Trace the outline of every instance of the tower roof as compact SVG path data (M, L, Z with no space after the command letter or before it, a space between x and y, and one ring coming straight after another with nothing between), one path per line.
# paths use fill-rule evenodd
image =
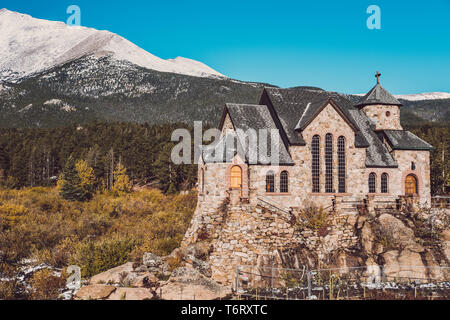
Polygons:
M401 106L402 104L391 94L378 83L357 103L356 107L363 107L367 105L374 105L378 104L385 105L396 105Z
M377 71L375 76L377 79L377 83L359 102L355 107L363 107L367 105L375 105L379 104L384 105L395 105L400 106L402 105L396 98L380 85L380 79L381 73Z

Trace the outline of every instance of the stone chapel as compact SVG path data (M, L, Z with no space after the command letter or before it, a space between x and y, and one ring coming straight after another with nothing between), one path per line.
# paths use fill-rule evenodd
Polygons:
M218 142L204 149L198 167L198 204L191 225L183 241L184 245L200 240L203 231L216 239L225 238L225 229L229 228L231 233L252 233L246 241L246 249L266 236L256 237L254 232L259 232L257 207L262 206L287 217L311 204L343 214L358 215L358 210L388 207L393 208L401 206L406 202L422 205L430 204L430 151L433 147L402 127L400 119L401 103L380 84L380 75L377 71L377 84L355 104L342 95L311 87L300 87L285 89L267 87L263 89L258 104L244 104L226 103L219 125L221 136ZM234 148L219 148L238 129L245 131L251 128L255 130L275 128L279 135L278 156L279 162L275 165L248 161L247 156L238 154ZM239 219L234 221L236 227L227 226L218 231L216 227L224 219L224 202L240 210ZM215 252L219 263L232 263L223 260L220 252ZM266 242L283 246L283 239L277 244L269 237ZM226 242L236 250L233 239ZM211 150L216 150L215 157L210 157ZM242 142L239 135L235 135L238 143ZM249 253L233 252L244 256ZM281 235L277 230L277 239Z

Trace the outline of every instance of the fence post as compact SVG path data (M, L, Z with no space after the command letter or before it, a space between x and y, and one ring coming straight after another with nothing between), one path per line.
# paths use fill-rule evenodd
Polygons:
M236 274L235 279L235 287L236 293L238 293L239 281L239 265L236 265L236 271L235 269Z
M271 293L272 297L274 295L273 291L274 287L274 278L273 280L274 274L274 269L275 268L271 267Z
M308 299L311 299L311 272L309 269L307 273L308 289Z
M431 230L433 234L434 232L434 222L435 218L434 220L435 214L435 212L432 207L431 211L432 209L431 222Z

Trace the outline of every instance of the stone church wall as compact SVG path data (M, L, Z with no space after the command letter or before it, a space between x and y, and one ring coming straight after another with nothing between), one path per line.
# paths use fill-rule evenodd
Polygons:
M426 204L431 205L430 180L430 162L429 151L420 151L394 150L394 156L398 163L399 167L395 172L395 180L393 184L396 188L394 192L397 195L405 195L405 180L407 175L412 174L417 177L418 187L418 194L419 202L424 205Z
M232 284L234 280L236 267L243 267L250 266L258 268L273 267L286 267L287 262L283 260L283 251L296 250L301 247L316 253L318 260L311 261L311 266L317 265L320 260L326 261L331 252L338 250L346 250L356 245L358 239L354 226L357 220L357 214L343 215L333 214L329 216L329 222L326 228L322 230L303 229L297 221L275 210L271 210L260 205L242 204L233 205L229 203L222 207L221 215L214 213L210 215L209 223L211 227L202 236L194 241L188 241L186 237L182 244L187 247L190 243L205 241L210 245L211 251L209 260L212 270L212 278L220 283ZM208 208L203 213L211 212Z
M369 118L373 120L376 124L376 130L403 130L403 129L400 123L400 109L398 106L386 105L368 105L362 109Z
M257 191L257 194L282 204L286 207L299 207L313 199L315 203L326 207L330 206L335 195L359 197L364 197L368 192L368 170L365 166L366 153L364 148L355 148L355 142L354 131L332 106L328 105L322 111L305 129L302 133L304 140L308 142L306 146L290 146L289 151L294 162L295 166L250 166L250 188ZM331 133L333 138L333 189L337 192L331 193L325 193L325 137L326 133ZM311 165L312 161L311 142L314 135L320 135L320 193L312 193L312 178ZM346 192L342 194L337 194L338 182L338 172L337 139L341 136L345 136L346 154ZM285 170L289 172L289 194L279 194L279 174ZM275 193L267 193L265 189L265 175L270 170L275 171Z

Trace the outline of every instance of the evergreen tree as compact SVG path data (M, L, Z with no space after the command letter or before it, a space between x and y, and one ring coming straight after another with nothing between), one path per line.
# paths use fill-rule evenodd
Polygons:
M60 185L60 195L65 199L69 201L84 201L86 196L81 186L81 181L80 177L76 168L76 163L74 157L70 156L66 163L66 164L62 172L62 176L60 176L59 187Z
M169 186L166 192L168 194L175 194L177 190L174 184L172 183L174 182L170 182L169 185Z
M6 176L9 169L9 161L8 156L4 149L4 146L0 146L0 179L2 183L6 180Z
M18 148L16 152L13 155L12 164L10 169L7 175L12 177L11 182L13 179L16 183L10 186L14 188L17 188L28 185L28 168L27 164L29 159L27 150L24 148Z

